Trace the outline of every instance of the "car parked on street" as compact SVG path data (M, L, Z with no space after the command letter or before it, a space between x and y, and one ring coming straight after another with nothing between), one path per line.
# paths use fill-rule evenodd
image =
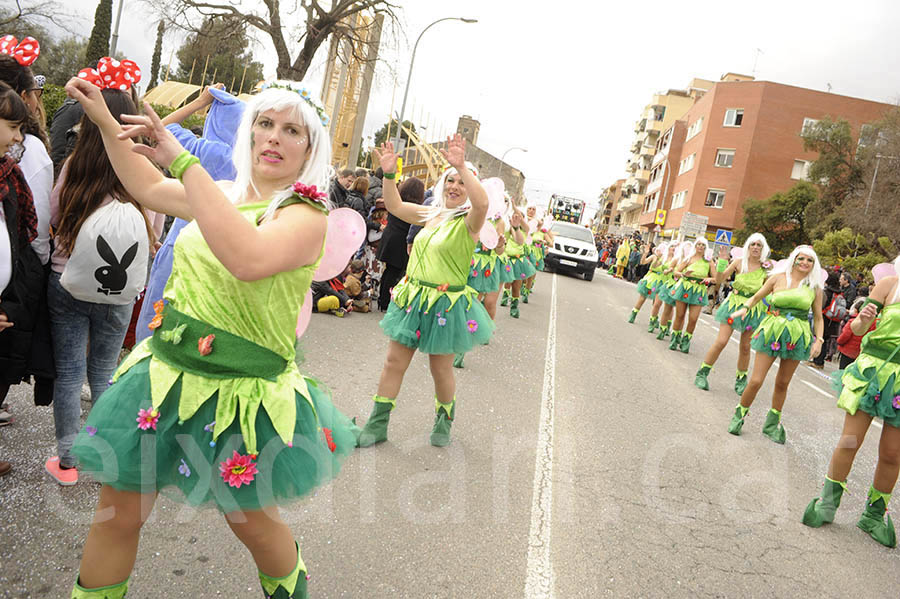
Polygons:
M556 270L565 270L574 271L583 275L586 281L591 281L597 268L599 256L590 229L580 225L558 221L554 221L549 228L555 236L554 245L547 247L545 258L545 268Z

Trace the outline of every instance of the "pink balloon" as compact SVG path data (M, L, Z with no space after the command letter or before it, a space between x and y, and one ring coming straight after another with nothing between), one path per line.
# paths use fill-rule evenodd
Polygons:
M743 258L743 247L736 246L731 248L730 253L731 258L736 260Z
M309 324L311 318L313 297L311 290L308 290L303 302L299 315L295 332L297 338L302 337Z
M481 183L488 196L488 218L497 218L503 215L506 211L505 186L501 178L495 177L484 179Z
M872 268L872 273L876 284L883 278L887 276L894 276L897 274L894 267L893 263L882 263L877 265Z
M490 221L485 220L484 224L479 233L479 238L483 246L489 249L494 249L498 243L499 237L495 227Z
M324 255L313 277L317 281L326 281L342 273L352 257L362 244L365 238L366 226L365 221L355 210L348 208L339 208L329 213Z

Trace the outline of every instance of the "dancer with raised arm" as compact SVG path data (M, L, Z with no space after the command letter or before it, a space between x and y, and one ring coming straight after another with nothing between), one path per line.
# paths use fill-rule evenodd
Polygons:
M306 597L307 572L291 530L279 517L277 506L301 497L335 475L344 456L353 451L358 431L332 404L320 384L297 371L294 348L298 316L316 267L326 254L324 244L328 224L325 190L330 166L330 142L323 124L325 111L301 84L279 81L247 103L234 148L235 182L217 184L163 125L147 103L145 116L122 116L129 125L120 126L108 110L98 87L77 77L65 86L100 130L109 160L127 191L144 207L188 220L175 245L172 276L150 326L154 334L135 348L114 374L112 384L97 401L73 448L82 468L103 482L95 518L83 549L80 573L72 598L117 599L123 597L135 562L140 532L159 493L166 493L191 505L216 507L255 560L265 597ZM136 145L130 139L143 136L155 141L154 146ZM166 179L147 158L169 170L176 179Z
M677 281L670 291L670 296L675 302L675 316L669 349L688 353L693 335L702 307L707 304L707 295L708 285L713 282L709 275L710 265L705 255L707 248L707 241L700 237L691 246L686 258L673 274ZM682 328L687 314L687 324L682 332Z
M467 285L473 253L488 212L488 196L465 159L466 141L458 134L448 140L447 149L441 151L450 166L435 185L433 206L423 206L401 201L395 181L398 157L391 143L383 144L376 152L384 173L384 200L388 212L412 224L425 225L414 240L405 278L394 288L391 304L380 325L391 340L369 418L359 438L359 446L365 447L387 440L387 427L406 372L417 349L428 356L434 384L435 414L430 440L432 445L442 447L450 444L450 429L456 413L456 386L452 363L456 354L463 354L488 341L495 327L492 319L477 297L479 293Z
M740 309L730 315L736 321L747 317L758 303L771 294L767 314L752 337L751 346L756 352L752 373L728 429L731 434L740 435L745 418L776 358L780 360L769 411L763 427L763 433L776 443L785 444L786 435L781 418L788 388L799 363L822 350L822 335L824 326L822 318L823 278L817 255L811 246L803 245L794 249L785 263L783 271L773 275ZM809 310L813 310L815 337L811 332L808 318Z

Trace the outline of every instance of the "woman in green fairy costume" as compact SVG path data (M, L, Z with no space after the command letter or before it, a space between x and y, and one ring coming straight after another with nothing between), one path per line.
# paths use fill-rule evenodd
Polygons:
M505 254L509 261L507 265L507 274L512 273L512 280L504 284L503 295L500 305L504 307L510 305L510 316L514 318L520 318L519 304L524 282L536 272L534 268L524 255L526 242L527 228L524 215L512 204L512 213L509 219L510 225L505 234L506 239Z
M672 273L678 264L679 245L675 242L669 242L663 254L663 258L659 268L659 278L651 290L650 296L653 300L652 310L647 331L652 334L658 326L660 329L657 339L662 340L668 332L670 325L670 320L674 305L674 301L670 304L665 301L670 296L669 292L675 281ZM661 307L663 310L662 317L659 316Z
M440 149L450 166L435 185L433 206L421 206L401 201L394 180L398 158L391 143L384 144L376 151L384 173L384 199L387 210L395 216L410 223L424 225L413 244L406 276L394 289L390 306L380 325L391 340L370 416L359 438L359 446L366 447L386 440L388 423L406 372L417 349L428 355L431 373L434 380L435 416L430 441L433 446L447 446L450 442L450 428L455 415L455 379L452 365L454 355L470 351L474 345L487 343L495 327L491 317L477 297L478 293L467 284L473 252L488 211L488 196L465 158L466 141L458 134L448 140L447 150Z
M880 418L883 423L874 478L869 490L866 506L856 525L878 542L888 547L897 547L896 533L890 515L885 518L888 504L900 472L900 352L900 255L893 262L895 275L881 278L872 290L868 299L851 325L854 335L864 335L859 356L848 368L833 375L839 392L838 407L846 411L842 433L830 461L821 496L813 499L807 507L802 520L807 526L816 527L832 522L846 486L847 479L858 451L874 418ZM876 329L866 333L877 319Z
M648 272L638 283L637 288L638 298L628 320L629 323L634 323L637 315L640 311L647 298L651 298L657 286L663 277L662 273L664 256L667 250L668 244L665 242L654 248L652 255L648 256L649 252L649 245L645 250L641 260L641 264L650 264Z
M764 267L769 255L769 247L764 235L754 232L744 243L742 256L728 264L727 259L727 248L723 247L723 253L718 260L715 278L717 286L735 274L732 291L716 312L715 318L720 324L718 335L706 355L695 377L695 384L699 389L709 390L708 376L718 358L730 339L733 331L739 331L739 351L734 389L738 396L742 394L747 385L750 360L750 345L753 332L765 316L765 307L763 303L757 303L745 318L732 319L731 314L745 305L750 298L763 286L767 273Z
M228 525L253 556L266 597L306 597L307 575L290 528L280 519L277 506L298 498L336 475L342 458L353 451L358 429L333 407L321 385L299 373L294 360L295 330L300 309L323 253L327 223L324 193L330 161L330 142L322 121L328 118L300 84L279 81L247 103L233 153L237 180L218 185L164 127L147 103L145 116L122 116L131 125L121 126L111 117L97 87L76 77L65 86L100 130L110 162L129 193L147 208L189 220L175 245L172 275L150 325L154 334L135 348L114 375L112 384L96 403L73 449L84 469L102 483L96 517L85 542L79 578L71 597L86 599L119 599L126 594L128 577L134 565L141 528L161 491L194 506L212 506L223 512ZM130 139L141 135L156 141L153 147L135 144ZM147 158L167 168L176 179L166 179Z
M714 281L710 276L710 265L706 257L707 241L703 238L699 238L693 244L689 256L676 270L673 274L677 282L670 291L670 296L675 302L675 316L669 349L689 353L690 344L702 306L707 305L707 295L708 285ZM686 314L687 318L686 326L682 332Z
M763 286L739 309L730 315L736 321L747 317L758 303L769 296L767 314L758 326L752 338L751 346L756 352L752 373L728 429L731 434L740 435L744 420L771 367L777 359L781 359L775 381L771 405L763 427L763 433L776 443L783 444L787 436L780 419L789 384L800 362L818 354L822 347L823 322L822 311L824 275L813 247L802 245L794 249L784 264L783 271L769 277ZM808 317L809 309L813 310L815 337L811 332Z

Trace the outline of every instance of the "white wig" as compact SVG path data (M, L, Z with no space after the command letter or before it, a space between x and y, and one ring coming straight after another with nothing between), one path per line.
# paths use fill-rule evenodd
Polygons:
M823 289L824 285L823 278L823 272L817 254L811 246L807 245L800 245L793 250L786 261L784 269L788 287L792 287L792 281L791 276L796 258L800 254L813 258L814 262L813 268L810 272L800 283L800 285L806 285L815 289Z
M331 164L331 143L327 132L316 111L298 92L280 88L269 88L254 96L246 105L238 131L233 152L233 159L236 170L235 182L229 193L230 200L235 204L241 201L252 191L259 192L252 178L252 127L260 113L270 110L279 111L290 110L290 117L307 128L309 139L309 157L304 163L295 180L309 185L315 185L318 190L327 193L329 180L333 171ZM292 195L291 185L275 193L262 219L270 217L285 199Z
M439 217L438 224L442 223L468 211L471 206L471 203L467 196L466 201L461 205L455 208L448 208L446 205L446 200L444 196L444 188L446 180L450 175L459 173L455 167L448 167L438 180L433 189L433 201L428 210L423 217L425 223ZM479 173L472 163L466 161L465 165L473 174L477 179ZM509 206L511 202L507 201L507 214L510 211ZM504 221L508 220L508 216L505 216Z
M690 247L689 254L686 255L685 260L692 258L695 254L697 250L698 245L702 244L704 248L703 259L707 259L706 255L709 249L710 245L708 240L704 237L700 237L692 242Z
M760 257L761 264L767 260L770 252L770 248L763 234L757 232L750 235L743 246L743 255L741 259L741 272L744 273L748 272L749 268L749 247L752 242L760 242L762 245L762 249Z
M654 248L654 253L662 258L666 257L666 253L668 248L668 242L663 242L658 245Z

